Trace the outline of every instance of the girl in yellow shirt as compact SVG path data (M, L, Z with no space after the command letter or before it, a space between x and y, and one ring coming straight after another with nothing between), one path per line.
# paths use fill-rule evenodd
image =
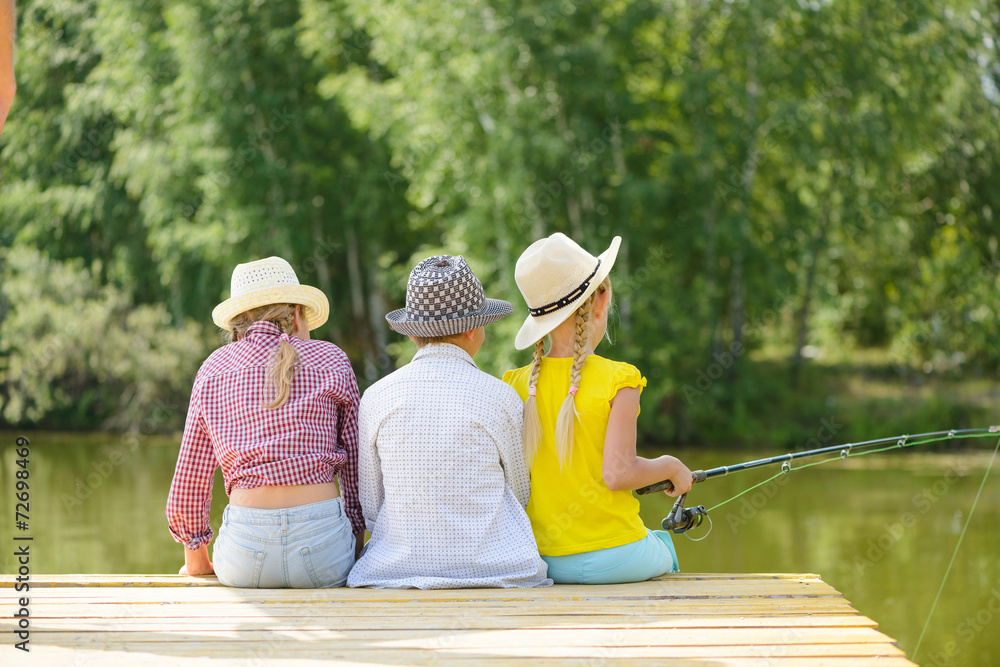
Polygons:
M647 530L639 516L639 504L630 490L666 479L673 481L672 497L688 491L693 483L691 471L673 455L647 459L636 455L636 425L641 390L647 381L633 365L606 359L592 352L605 334L612 295L609 274L622 239L616 237L607 251L596 258L560 232L532 244L518 259L514 277L531 313L514 340L518 350L535 345L532 364L506 372L503 379L525 399L523 435L526 461L531 473L531 495L527 509L541 557L548 563L548 575L557 583L618 583L639 581L677 570L676 555L668 532ZM551 340L546 354L545 337Z

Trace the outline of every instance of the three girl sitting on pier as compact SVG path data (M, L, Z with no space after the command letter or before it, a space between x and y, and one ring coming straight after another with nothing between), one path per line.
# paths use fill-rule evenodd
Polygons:
M477 369L474 358L485 338L485 326L512 313L511 303L485 297L481 284L461 256L436 256L420 262L408 278L406 307L386 315L389 326L412 339L419 349L411 362L370 387L362 399L345 353L330 342L309 340L309 331L325 323L330 306L321 291L300 284L286 261L274 257L235 267L230 297L213 311L214 323L230 332L230 342L210 355L197 374L166 512L171 533L185 548L184 574L216 574L224 585L261 588L355 586L405 588L528 587L562 583L609 583L640 581L678 569L669 533L644 528L631 489L665 479L673 481L673 496L689 491L692 472L671 455L649 460L636 455L636 421L644 379L635 367L593 354L606 329L612 294L609 277L621 238L597 258L560 233L533 243L518 260L514 277L531 313L514 340L517 349L535 348L531 365L505 373L503 382ZM207 550L213 474L221 466L229 499L211 561ZM365 527L372 537L362 550Z

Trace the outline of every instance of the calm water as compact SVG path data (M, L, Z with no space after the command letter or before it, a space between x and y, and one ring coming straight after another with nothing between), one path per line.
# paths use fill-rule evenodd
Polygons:
M946 454L907 450L793 472L711 512L715 527L701 543L675 536L682 569L689 572L816 572L912 654L988 464L990 453ZM182 550L168 534L162 511L176 459L176 440L144 438L138 443L115 436L71 436L31 433L29 531L17 531L14 525L15 434L0 434L0 477L5 492L0 497L0 533L7 542L1 549L0 570L7 575L15 570L11 534L32 535L32 571L36 573L175 573L183 562ZM1000 665L1000 468L986 482L974 516L917 658L922 665ZM688 502L712 507L778 471L775 467L713 479L695 488ZM678 452L691 465L704 468L756 458L759 453L702 451ZM659 494L643 500L643 517L649 527L658 527L670 501ZM221 476L217 476L211 524L217 529L225 503ZM991 450L993 442L983 439L978 445Z

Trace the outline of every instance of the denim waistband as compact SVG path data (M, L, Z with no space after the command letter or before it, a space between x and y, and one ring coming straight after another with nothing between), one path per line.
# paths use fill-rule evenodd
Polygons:
M343 515L342 504L342 498L337 498L289 508L275 509L262 509L231 505L227 506L225 510L226 518L233 521L247 525L281 525L290 523L301 522L324 518L335 518Z

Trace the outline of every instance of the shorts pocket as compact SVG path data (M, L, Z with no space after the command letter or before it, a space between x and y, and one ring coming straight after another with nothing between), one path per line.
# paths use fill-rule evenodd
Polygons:
M265 552L248 548L235 543L224 533L221 533L217 539L213 555L213 565L220 583L226 586L244 588L259 588Z
M354 563L354 537L348 530L339 532L327 539L314 545L302 547L299 551L304 567L313 587L320 588L339 587L345 584L350 570Z

